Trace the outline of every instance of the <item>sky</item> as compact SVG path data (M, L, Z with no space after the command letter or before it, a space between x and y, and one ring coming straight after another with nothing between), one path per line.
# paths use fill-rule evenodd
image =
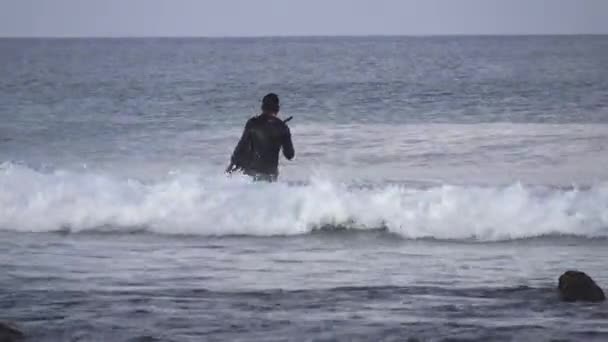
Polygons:
M87 37L172 36L241 36L412 35L489 34L608 34L608 0L0 0L0 36L7 37L35 36L40 37Z

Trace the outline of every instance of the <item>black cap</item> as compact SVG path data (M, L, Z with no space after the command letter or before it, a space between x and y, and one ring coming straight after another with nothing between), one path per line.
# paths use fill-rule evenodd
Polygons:
M265 110L271 111L278 112L280 105L279 99L278 95L277 95L273 93L270 93L263 97L262 102L262 109Z

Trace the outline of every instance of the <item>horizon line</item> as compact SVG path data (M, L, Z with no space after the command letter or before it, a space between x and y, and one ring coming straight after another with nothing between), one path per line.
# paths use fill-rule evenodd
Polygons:
M604 33L497 33L490 34L486 33L468 33L462 34L458 33L432 34L362 34L310 35L227 35L212 35L208 36L202 35L124 35L110 35L106 36L100 35L85 36L71 35L45 36L26 35L6 36L0 35L0 39L250 39L303 38L422 38L445 37L541 37L564 36L608 36L608 32Z

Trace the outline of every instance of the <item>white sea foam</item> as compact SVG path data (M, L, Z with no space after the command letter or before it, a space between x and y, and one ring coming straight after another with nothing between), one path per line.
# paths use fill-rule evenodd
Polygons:
M341 226L350 229L373 229L383 227L406 238L502 240L525 238L556 234L565 234L586 237L608 237L608 184L604 183L583 189L534 188L519 184L501 187L453 186L445 185L421 189L395 185L355 188L320 176L312 177L307 185L271 184L253 183L243 178L207 177L191 174L178 174L153 182L144 182L92 173L57 171L47 173L12 164L4 164L0 169L0 229L24 232L43 232L65 230L72 232L99 231L129 232L139 230L163 234L224 235L250 235L263 236L304 234L323 226Z

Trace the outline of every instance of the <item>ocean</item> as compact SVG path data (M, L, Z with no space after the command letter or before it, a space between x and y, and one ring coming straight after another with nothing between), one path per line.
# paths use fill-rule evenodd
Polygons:
M0 321L14 321L32 341L608 341L608 304L560 303L556 290L558 276L570 268L586 272L607 290L608 281L608 36L336 37L97 39L0 39ZM223 172L247 119L258 114L262 96L273 91L281 98L281 117L293 116L290 126L296 151L295 161L281 160L279 183L255 183L240 175L228 177Z

